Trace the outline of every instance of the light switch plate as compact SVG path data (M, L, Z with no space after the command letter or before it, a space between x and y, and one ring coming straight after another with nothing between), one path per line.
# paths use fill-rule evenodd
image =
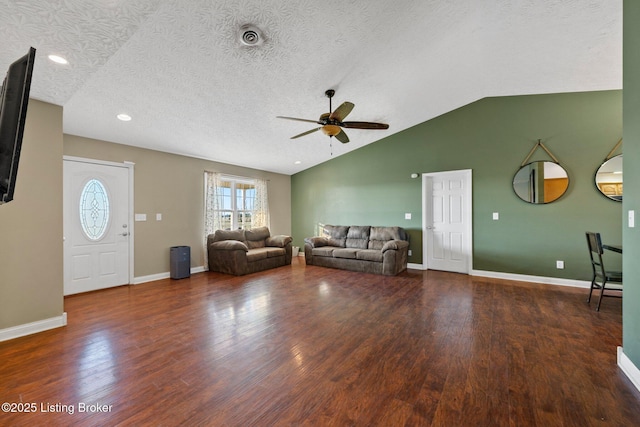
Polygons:
M634 228L635 226L635 211L633 210L629 210L628 213L628 227L630 228Z
M135 221L147 221L146 214L135 214Z
M499 220L499 212L493 212L493 220Z
M161 221L162 219L162 214L160 213L156 213L156 221Z
M412 216L412 214L410 213L405 213L405 219L407 220L411 220Z

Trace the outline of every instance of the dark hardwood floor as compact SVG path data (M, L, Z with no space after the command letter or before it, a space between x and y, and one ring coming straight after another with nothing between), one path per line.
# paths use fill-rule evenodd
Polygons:
M0 402L35 404L35 413L0 412L0 426L142 425L235 426L634 426L640 425L640 394L616 365L616 347L621 345L621 300L605 298L600 313L586 303L587 290L487 279L433 271L407 271L393 278L304 265L304 259L296 259L292 266L241 277L204 272L182 280L166 280L66 297L67 327L0 343Z

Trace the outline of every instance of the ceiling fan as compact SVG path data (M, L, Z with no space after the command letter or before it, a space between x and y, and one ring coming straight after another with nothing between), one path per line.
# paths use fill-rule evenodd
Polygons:
M277 116L277 118L320 124L321 126L294 136L290 139L295 139L312 133L321 130L325 134L331 137L336 137L341 143L348 143L349 139L342 128L363 129L389 129L389 124L357 121L343 121L352 110L354 108L354 104L350 102L344 102L332 112L322 114L318 120L303 119L299 118L281 116ZM329 111L332 111L331 100L336 90L330 89L324 93L329 99Z

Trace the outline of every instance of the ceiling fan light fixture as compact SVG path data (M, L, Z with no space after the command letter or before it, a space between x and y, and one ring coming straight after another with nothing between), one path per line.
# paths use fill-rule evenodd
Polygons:
M331 137L336 135L340 133L342 131L341 130L340 126L327 124L329 125L324 125L321 129L324 134L327 135Z
M263 44L264 40L263 34L261 30L255 26L250 24L247 24L240 27L239 34L239 39L242 44L246 46L258 46Z

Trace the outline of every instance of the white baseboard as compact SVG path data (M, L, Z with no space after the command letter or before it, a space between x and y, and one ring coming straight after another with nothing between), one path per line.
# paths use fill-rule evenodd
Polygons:
M170 272L162 272L164 273L159 273L151 275L135 277L132 283L134 285L165 279L170 278ZM196 267L192 267L189 272L192 274L203 272L205 271L204 266L200 266Z
M473 276L502 279L525 282L539 283L583 288L590 288L590 282L581 280L559 278L542 276L525 275L519 274L490 271L478 270L472 269L469 274ZM427 268L422 264L412 263L408 263L407 267L410 269L427 270Z
M583 288L590 288L590 282L581 280L559 278L542 276L525 275L519 274L489 271L477 270L472 270L470 274L474 276L503 279L526 282L539 283Z
M67 313L64 311L62 315L47 319L45 319L0 330L0 342L10 340L16 338L33 334L60 327L67 326Z
M637 389L640 391L640 371L629 358L625 355L622 347L618 345L617 350L617 363L619 367L625 374Z

